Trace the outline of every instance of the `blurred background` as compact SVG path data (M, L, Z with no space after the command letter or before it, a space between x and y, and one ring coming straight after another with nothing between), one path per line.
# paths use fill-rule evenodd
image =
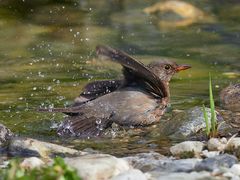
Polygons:
M192 65L192 69L175 76L171 83L171 99L172 109L183 110L197 105L208 104L208 73L211 72L213 80L215 100L219 106L218 96L220 90L232 83L239 82L240 72L240 0L206 0L166 1L148 0L142 1L130 0L10 0L0 1L0 122L19 135L38 138L59 143L65 143L70 146L81 149L89 147L109 153L118 154L152 150L161 151L170 141L159 134L140 136L124 136L124 138L110 138L95 140L79 140L73 139L64 141L56 136L54 128L65 116L61 114L37 113L36 109L40 107L61 107L70 105L79 94L83 86L90 81L105 79L121 78L121 67L116 64L96 59L95 52L96 45L103 44L123 50L145 63L160 59L165 59Z

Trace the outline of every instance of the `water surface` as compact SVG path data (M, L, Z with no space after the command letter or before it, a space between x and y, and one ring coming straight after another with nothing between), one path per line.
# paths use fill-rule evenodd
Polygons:
M78 149L91 148L104 152L119 155L129 153L154 151L165 152L171 142L168 138L158 134L156 128L153 133L148 133L151 129L138 133L124 133L117 137L88 140L81 140L71 139L67 141L57 137L53 128L58 123L65 117L61 114L39 113L34 110L39 107L62 107L71 104L75 97L79 95L83 86L93 80L121 78L121 68L116 64L100 60L95 58L95 47L99 44L105 44L125 51L145 63L160 59L166 59L175 61L179 63L191 64L193 68L174 77L171 83L171 99L172 109L187 109L197 105L208 104L208 73L213 74L214 94L218 103L218 94L221 89L230 83L239 82L240 54L240 3L234 0L228 1L223 0L216 2L208 0L201 1L193 0L185 1L191 3L215 19L214 22L199 22L186 27L176 28L170 28L158 27L155 22L157 17L147 15L143 12L144 8L153 4L158 1L138 1L134 0L116 1L99 1L95 0L85 1L30 1L8 1L0 2L0 117L0 122L10 128L13 132L23 136L32 137L48 141L67 144Z

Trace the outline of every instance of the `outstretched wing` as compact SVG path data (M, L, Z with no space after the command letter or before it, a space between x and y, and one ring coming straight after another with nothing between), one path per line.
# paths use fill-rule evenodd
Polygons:
M83 90L80 95L80 96L76 98L74 103L73 106L78 106L82 104L88 102L86 101L92 100L99 97L112 92L120 88L123 83L123 80L102 80L100 81L96 81L88 83L83 89Z
M143 84L145 89L149 92L158 97L167 97L167 91L163 83L150 69L140 62L131 57L127 54L119 50L108 47L106 46L100 45L96 47L97 54L100 55L104 56L115 62L119 63L120 64L124 67L124 71L125 79L127 80L129 79L134 80L138 83L139 83Z

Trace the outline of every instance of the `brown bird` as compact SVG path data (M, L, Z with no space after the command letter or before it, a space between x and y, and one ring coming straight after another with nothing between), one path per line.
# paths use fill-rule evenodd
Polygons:
M98 55L104 56L122 65L123 71L124 79L120 80L104 81L97 81L87 85L76 102L72 107L51 109L50 112L62 112L69 115L58 129L58 134L61 135L76 136L87 137L98 136L102 134L106 128L110 127L113 122L123 126L146 126L158 122L164 113L168 103L169 103L169 82L172 76L177 72L190 68L190 65L178 65L174 62L162 61L153 62L146 66L140 62L131 57L127 54L119 50L104 46L98 46L96 49Z

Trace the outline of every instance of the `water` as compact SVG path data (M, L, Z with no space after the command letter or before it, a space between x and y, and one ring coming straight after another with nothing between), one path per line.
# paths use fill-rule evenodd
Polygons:
M124 133L114 138L108 138L89 140L81 140L71 139L67 141L57 137L52 127L58 123L65 117L61 114L41 113L36 112L37 107L62 107L71 104L75 97L79 95L83 86L90 81L101 79L111 79L121 77L121 69L118 65L105 61L101 61L95 58L95 47L99 44L104 44L124 50L145 63L162 58L192 65L192 69L178 74L171 82L171 101L173 109L187 109L196 105L200 106L204 103L208 104L208 73L211 72L213 79L215 100L219 103L218 94L221 89L230 83L239 82L240 55L239 51L240 41L240 2L235 0L217 2L205 0L200 3L196 0L188 1L194 4L215 19L214 22L199 22L186 27L176 28L164 28L156 25L156 17L144 14L142 10L158 1L92 1L26 1L9 1L0 2L0 117L0 121L14 132L23 136L32 137L71 146L80 149L91 148L105 152L119 155L140 152L147 152L152 150L164 152L171 143L169 139L158 134L156 127L153 133L147 133L153 130L146 128L142 133ZM228 75L233 72L233 76Z

